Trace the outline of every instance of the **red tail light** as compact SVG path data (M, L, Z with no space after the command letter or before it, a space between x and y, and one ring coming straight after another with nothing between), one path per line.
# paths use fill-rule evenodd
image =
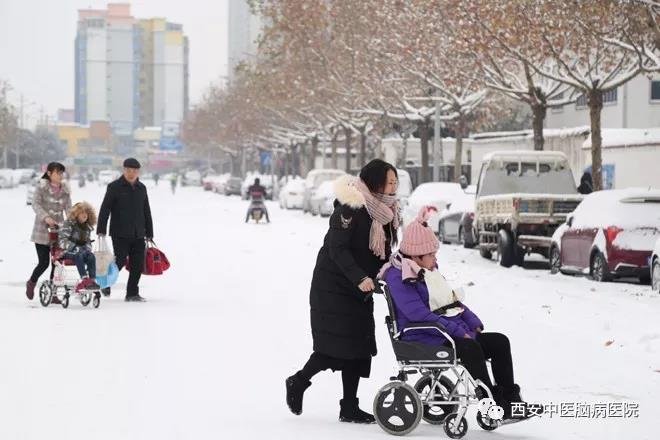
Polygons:
M624 230L620 228L615 226L611 226L607 228L606 233L608 241L611 245L616 238L619 233L623 231Z

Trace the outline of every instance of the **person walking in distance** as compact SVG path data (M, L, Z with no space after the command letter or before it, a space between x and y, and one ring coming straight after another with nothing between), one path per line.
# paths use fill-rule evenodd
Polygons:
M145 239L153 240L153 226L151 213L146 186L139 179L140 162L133 158L127 158L123 164L123 175L108 185L100 210L97 229L97 235L102 236L106 234L107 221L110 217L110 233L117 265L119 269L125 266L127 257L130 257L130 272L126 292L125 300L129 302L145 302L144 298L139 295L139 282L144 265L145 253ZM110 296L110 288L101 290L105 296Z

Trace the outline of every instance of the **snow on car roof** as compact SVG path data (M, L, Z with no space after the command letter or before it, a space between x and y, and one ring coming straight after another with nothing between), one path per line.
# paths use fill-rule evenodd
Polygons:
M626 188L628 189L598 191L588 195L576 209L574 213L574 227L591 227L598 228L611 226L630 227L652 226L660 228L660 189L644 188Z

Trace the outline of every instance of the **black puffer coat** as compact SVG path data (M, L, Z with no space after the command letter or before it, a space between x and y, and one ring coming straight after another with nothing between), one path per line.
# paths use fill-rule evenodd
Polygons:
M365 207L362 195L352 186L347 183L348 177L339 179L335 187L338 198L335 202L335 209L329 221L330 226L318 255L312 281L310 296L312 334L314 343L314 351L334 358L348 360L368 360L377 353L373 312L373 298L368 298L357 286L366 277L371 277L374 281L379 270L391 254L391 239L394 232L389 225L385 227L387 259L383 260L373 254L369 247L370 230L372 221Z

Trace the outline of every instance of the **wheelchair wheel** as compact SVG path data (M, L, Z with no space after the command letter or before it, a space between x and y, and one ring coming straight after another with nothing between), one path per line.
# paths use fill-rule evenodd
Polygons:
M447 415L444 421L443 427L445 432L447 436L453 439L459 439L465 436L467 432L468 428L467 419L464 417L457 421L458 415L457 413L452 413Z
M69 300L70 296L68 291L66 291L62 298L61 303L62 307L66 309L69 305Z
M43 281L39 289L39 296L40 302L42 306L47 307L51 302L53 293L51 283L50 281Z
M458 410L458 404L454 405L442 405L424 404L423 414L423 418L427 423L437 425L442 424L447 415ZM435 387L435 392L434 401L447 401L454 387L453 383L449 378L442 376L439 380ZM430 393L431 387L433 380L433 376L425 376L418 380L414 387L418 394L422 395Z
M94 308L98 308L100 304L100 293L96 292L93 299L92 304Z
M407 434L414 430L420 422L422 417L423 407L420 399L414 388L404 382L396 381L388 384L381 388L375 397L373 408L375 418L378 424L382 429L390 434L402 436Z
M499 425L497 421L492 419L489 417L483 417L481 413L482 412L477 412L477 416L476 417L477 423L483 430L488 431L492 431L498 428Z
M81 295L80 300L81 304L85 307L88 306L92 299L92 296L93 294L89 292L85 292Z

